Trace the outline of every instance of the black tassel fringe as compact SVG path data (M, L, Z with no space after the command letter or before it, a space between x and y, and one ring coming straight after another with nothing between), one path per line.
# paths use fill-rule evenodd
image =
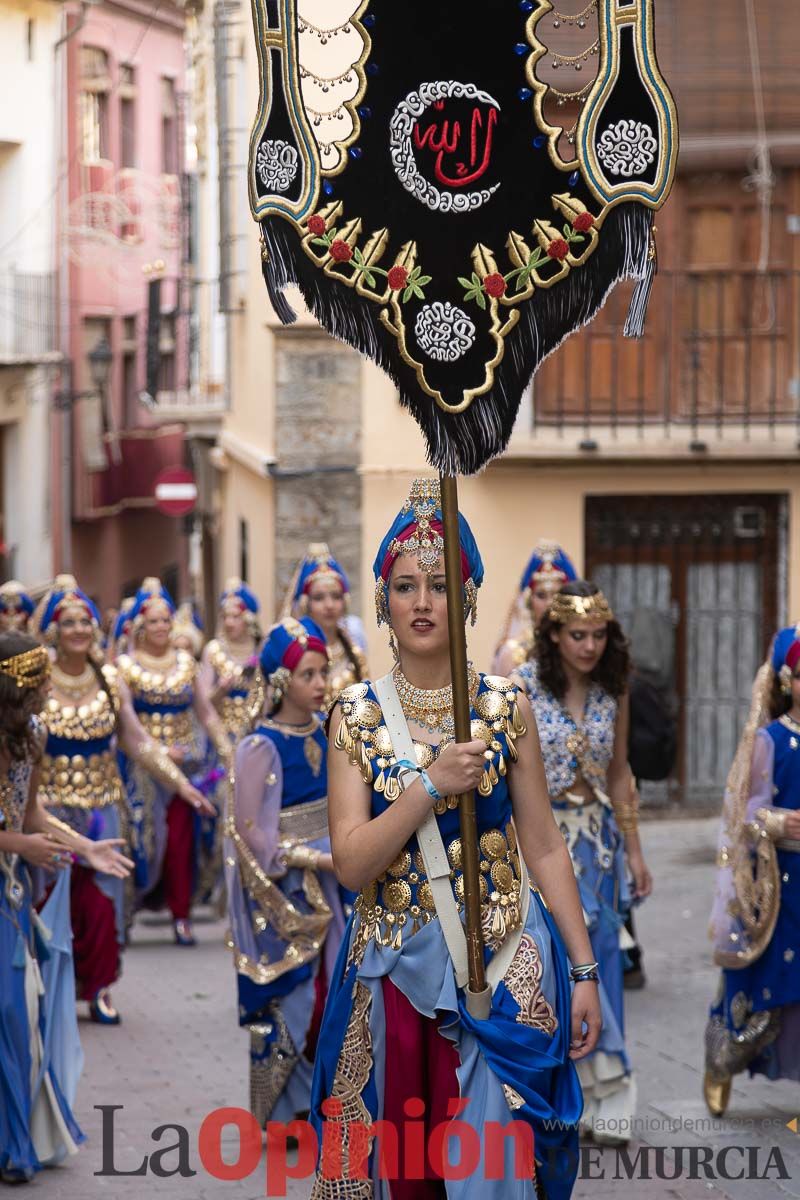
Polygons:
M625 330L642 327L655 266L649 255L652 213L638 204L625 204L611 210L604 222L597 247L587 262L549 290L539 289L532 300L522 305L520 319L506 340L506 352L495 372L494 387L459 414L447 414L419 389L414 372L390 352L395 340L379 321L379 306L325 277L304 253L293 226L278 218L265 221L262 226L266 251L263 272L272 305L284 325L296 319L282 292L289 283L297 283L306 303L321 325L333 336L374 360L396 383L402 404L409 409L423 430L431 467L449 474L474 475L507 447L523 391L541 362L568 336L592 320L615 284L624 278L639 278Z

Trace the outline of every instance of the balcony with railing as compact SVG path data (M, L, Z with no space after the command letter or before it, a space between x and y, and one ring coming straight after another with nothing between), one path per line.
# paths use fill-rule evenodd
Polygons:
M51 273L28 273L0 267L0 366L37 364L60 361L56 300L55 276Z
M509 458L720 457L780 457L796 451L800 442L800 271L774 270L764 273L742 270L665 272L658 274L653 288L645 335L641 340L623 339L622 333L632 286L619 284L594 322L565 342L540 368L523 404L509 450Z

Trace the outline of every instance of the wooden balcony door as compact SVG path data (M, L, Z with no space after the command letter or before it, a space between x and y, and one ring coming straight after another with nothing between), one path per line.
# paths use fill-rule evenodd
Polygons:
M586 574L605 591L625 629L637 610L650 609L662 615L661 636L670 642L661 658L671 664L672 687L677 705L679 733L678 757L672 777L664 783L644 785L642 796L644 804L662 807L676 802L694 809L714 810L720 806L728 770L750 705L752 683L777 625L786 501L778 495L736 495L588 497L586 503Z

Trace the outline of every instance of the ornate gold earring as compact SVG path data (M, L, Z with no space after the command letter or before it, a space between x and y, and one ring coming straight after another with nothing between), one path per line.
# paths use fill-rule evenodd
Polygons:
M395 641L393 631L390 631L389 638L389 647L394 659L395 663L399 663L399 650Z

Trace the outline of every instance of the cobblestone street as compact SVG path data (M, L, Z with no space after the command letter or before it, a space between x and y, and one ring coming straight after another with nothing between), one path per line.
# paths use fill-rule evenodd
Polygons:
M739 1200L800 1197L800 1135L786 1127L800 1112L800 1088L795 1084L736 1079L728 1120L711 1122L701 1096L703 1026L716 981L706 942L716 821L649 822L642 836L656 882L655 896L637 913L637 928L645 949L646 989L627 994L629 1043L638 1078L638 1125L626 1159L613 1151L587 1148L576 1198L623 1196L685 1200L716 1196ZM233 969L222 943L224 924L212 919L197 923L198 949L181 952L172 945L170 924L138 922L125 964L125 976L114 993L125 1018L121 1030L102 1028L80 1021L87 1061L76 1110L88 1140L77 1158L35 1180L33 1195L69 1200L107 1196L124 1200L154 1195L197 1200L253 1200L266 1194L264 1163L244 1182L222 1182L204 1172L197 1150L197 1132L205 1113L222 1106L247 1106L247 1040L236 1024ZM159 1125L183 1124L189 1132L188 1162L197 1175L189 1178L148 1176L110 1177L99 1175L103 1162L101 1106L121 1105L115 1115L114 1164L117 1170L136 1170L146 1155L175 1143L175 1131L167 1131L159 1144L150 1135ZM307 1181L288 1184L287 1195L296 1200L309 1196ZM164 1155L162 1170L174 1170L178 1155ZM758 1174L760 1178L722 1179L721 1175ZM234 1158L237 1138L231 1130L228 1144ZM696 1165L706 1157L711 1179ZM668 1157L655 1155L655 1146L670 1148ZM790 1177L779 1179L781 1163ZM631 1163L634 1179L625 1178Z

